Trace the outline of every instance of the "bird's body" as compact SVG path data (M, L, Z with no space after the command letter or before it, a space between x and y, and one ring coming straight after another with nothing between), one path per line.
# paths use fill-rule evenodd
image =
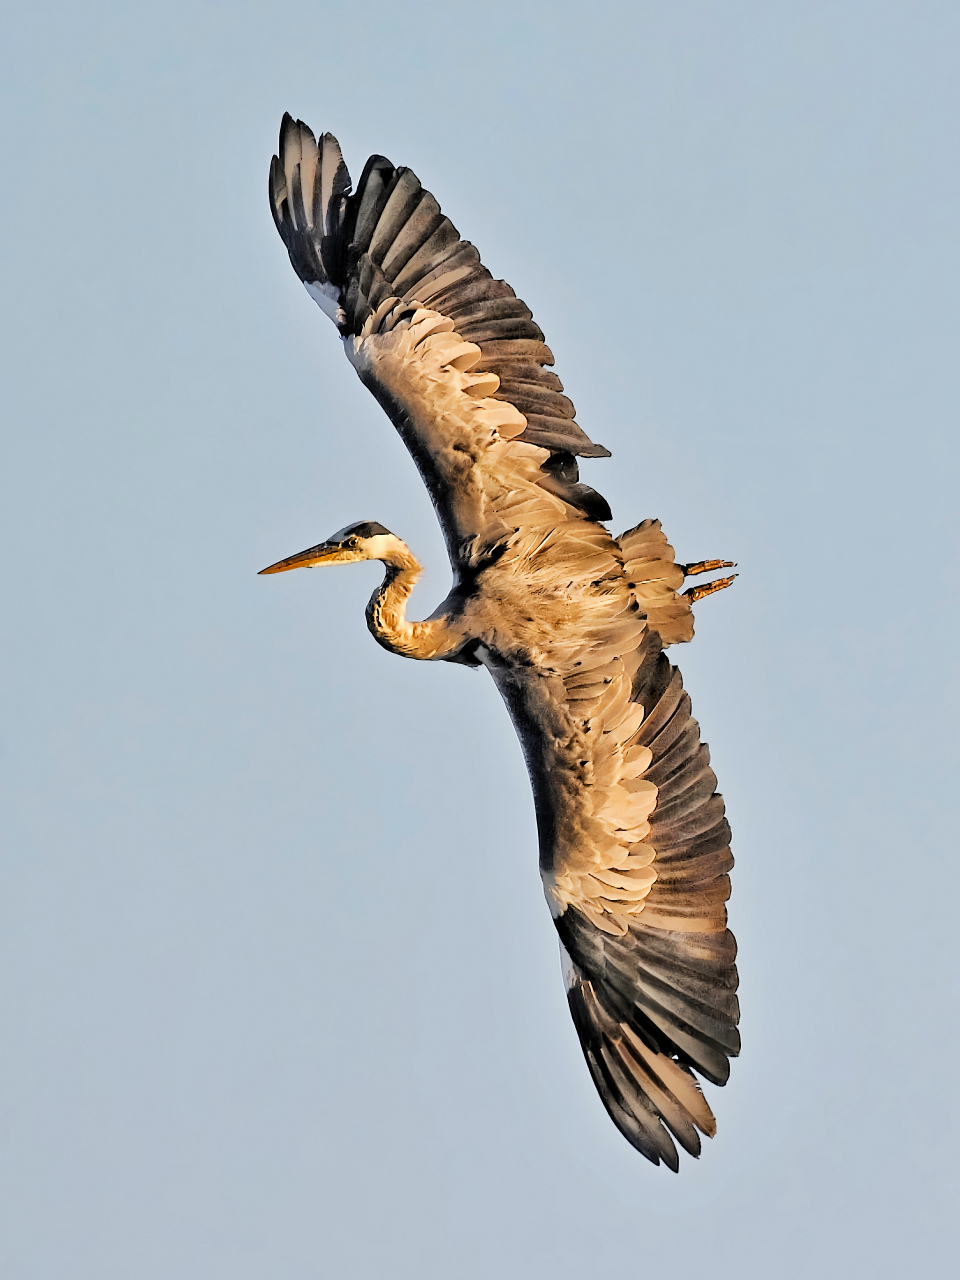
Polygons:
M373 156L352 196L337 142L285 117L270 183L271 207L293 263L310 293L338 325L349 360L389 415L417 463L439 516L454 573L452 591L426 621L407 622L404 609L420 568L404 542L373 521L357 524L266 571L375 558L386 564L386 578L367 606L368 625L379 643L402 656L486 666L503 696L521 741L533 786L545 893L560 936L569 1003L591 1072L610 1114L625 1136L651 1160L678 1167L671 1133L693 1155L716 1126L690 1068L721 1084L738 1049L733 937L726 928L730 836L710 764L678 675L662 653L665 644L692 638L692 602L730 579L678 594L685 577L729 562L678 566L657 521L648 520L615 540L604 526L610 510L600 495L579 482L575 456L608 456L578 428L539 330L511 289L490 275L409 171Z

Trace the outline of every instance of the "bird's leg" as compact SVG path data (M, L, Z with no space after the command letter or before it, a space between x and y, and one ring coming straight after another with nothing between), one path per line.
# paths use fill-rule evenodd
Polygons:
M696 576L702 573L712 571L720 568L731 567L736 567L736 563L720 559L712 559L678 566L683 572L685 577Z
M717 579L711 582L689 588L681 593L693 603L705 597L730 585L738 575L734 574L724 578ZM685 578L727 567L736 567L735 562L718 559L712 559L692 563L679 566L683 572Z
M689 588L681 593L693 603L730 585L738 575L732 575L705 584Z

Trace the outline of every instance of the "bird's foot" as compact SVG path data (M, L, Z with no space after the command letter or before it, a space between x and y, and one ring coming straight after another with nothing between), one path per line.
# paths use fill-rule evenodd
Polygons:
M730 585L738 575L733 575L698 586L689 588L682 594L693 603L705 597ZM719 559L710 559L679 566L686 577L694 576L721 568L736 567L735 562Z
M728 587L739 575L734 574L708 583L689 588L681 593L693 603L713 593ZM727 566L730 562L716 562L716 567Z
M736 567L736 563L720 559L712 559L678 566L683 572L685 577L696 576L702 573L712 571L720 568L731 567Z

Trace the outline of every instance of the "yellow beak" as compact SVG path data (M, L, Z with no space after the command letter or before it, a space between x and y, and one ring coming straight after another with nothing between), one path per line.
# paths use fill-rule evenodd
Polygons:
M322 564L336 562L344 553L344 548L338 543L324 543L313 547L271 565L260 571L261 575L277 573L297 568L314 567Z

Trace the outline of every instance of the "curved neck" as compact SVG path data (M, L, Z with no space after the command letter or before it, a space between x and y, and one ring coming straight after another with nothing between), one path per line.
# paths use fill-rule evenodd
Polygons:
M422 572L422 567L406 546L396 538L396 545L382 558L386 568L384 580L370 598L366 611L367 624L375 639L388 651L410 658L425 660L442 658L454 652L462 644L463 636L449 627L446 617L436 617L420 622L407 622L405 615L407 601Z

